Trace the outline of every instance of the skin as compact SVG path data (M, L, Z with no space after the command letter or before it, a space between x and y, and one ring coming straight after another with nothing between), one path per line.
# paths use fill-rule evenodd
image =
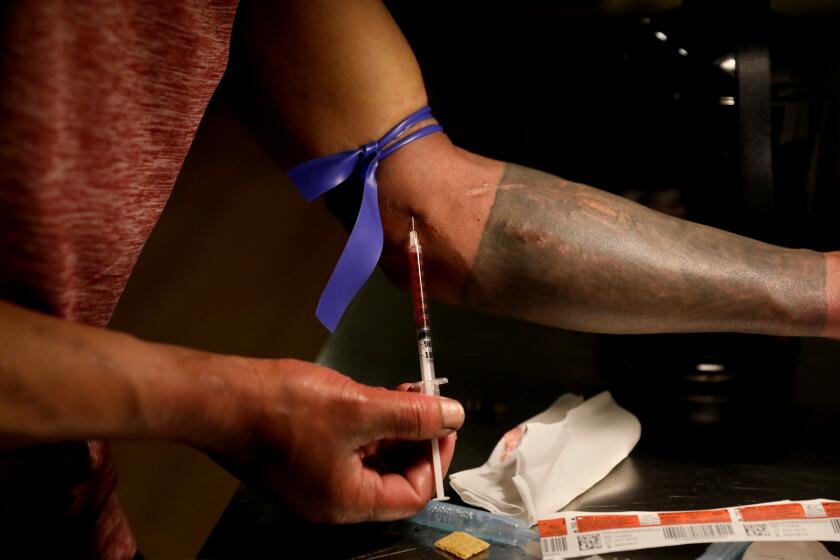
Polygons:
M377 0L347 2L289 0L276 2L245 1L240 4L237 16L240 27L234 39L234 70L252 126L266 146L279 161L287 165L302 160L355 148L380 137L407 115L426 104L427 100L418 65L410 47L383 4Z
M836 339L840 339L840 252L831 252L825 254L826 262L826 278L825 282L826 290L826 320L821 335L825 337Z
M500 183L463 296L466 304L496 312L516 315L536 322L573 329L621 333L680 331L731 331L784 334L819 335L825 320L825 258L817 252L785 249L663 215L622 198L534 170L509 164Z
M417 511L428 501L433 489L428 439L441 438L442 465L447 469L454 449L455 431L463 421L463 410L456 401L396 390L368 387L327 368L296 360L265 360L213 354L172 346L145 342L124 334L73 324L0 302L0 446L11 448L38 443L105 438L166 440L186 444L203 450L242 479L308 519L323 522L344 522L405 517Z
M385 244L381 265L396 282L405 285L409 221L413 215L422 234L430 293L439 299L558 326L605 332L652 332L698 330L738 330L776 334L840 336L840 256L774 247L710 228L670 218L595 189L470 153L454 146L444 134L434 134L402 148L383 162L378 173ZM0 444L7 447L93 438L144 438L181 442L203 450L264 494L314 521L343 522L402 517L418 511L433 494L427 439L441 437L443 466L448 466L454 447L454 432L463 422L463 408L451 400L363 386L337 372L297 360L263 360L211 354L141 341L123 334L76 325L0 302ZM356 147L377 138L404 117L427 103L422 78L412 51L380 1L293 0L270 2L244 0L239 8L236 71L253 129L278 161L285 164Z

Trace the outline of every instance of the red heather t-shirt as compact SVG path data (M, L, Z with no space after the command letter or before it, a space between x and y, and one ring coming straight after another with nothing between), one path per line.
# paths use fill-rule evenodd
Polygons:
M39 0L7 3L0 8L0 213L0 299L79 323L103 327L108 321L137 258L167 199L207 104L226 67L231 27L237 0L71 0ZM37 557L51 551L62 557L126 558L134 555L135 543L113 494L117 474L105 442L79 442L0 452L0 557L21 546Z

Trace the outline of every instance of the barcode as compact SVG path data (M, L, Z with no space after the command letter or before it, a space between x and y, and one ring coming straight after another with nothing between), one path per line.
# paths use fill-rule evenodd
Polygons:
M698 525L673 526L663 527L663 533L666 539L699 539L715 537L722 537L734 535L734 531L731 524L700 524Z
M756 537L766 536L770 536L769 528L767 524L751 523L753 524L745 524L744 527L747 536Z
M832 518L831 520L830 518L830 522L835 533L836 533L840 534L840 519L836 518Z
M578 535L578 546L580 551L588 551L597 549L602 548L601 537L600 533L592 533L588 534Z
M541 539L541 546L543 555L563 552L567 551L567 545L566 536L562 536L560 537L546 537Z

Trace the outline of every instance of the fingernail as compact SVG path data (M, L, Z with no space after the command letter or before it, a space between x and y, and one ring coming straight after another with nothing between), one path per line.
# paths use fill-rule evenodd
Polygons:
M440 402L442 421L442 428L446 429L457 430L463 424L465 415L463 407L459 402L452 399L442 397L439 402Z

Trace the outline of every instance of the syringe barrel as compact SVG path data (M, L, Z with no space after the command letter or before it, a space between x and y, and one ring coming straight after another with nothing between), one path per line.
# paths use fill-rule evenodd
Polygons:
M418 340L424 336L431 336L430 330L428 309L426 301L425 281L423 275L423 256L421 247L417 238L416 232L412 231L409 251L411 276L411 287L413 302L415 322L417 330Z
M423 259L422 250L416 232L412 230L410 234L409 253L411 261L411 286L419 354L422 379L427 381L435 378L429 311L426 300L426 293L423 272ZM427 384L424 388L431 394L439 394L435 385Z

